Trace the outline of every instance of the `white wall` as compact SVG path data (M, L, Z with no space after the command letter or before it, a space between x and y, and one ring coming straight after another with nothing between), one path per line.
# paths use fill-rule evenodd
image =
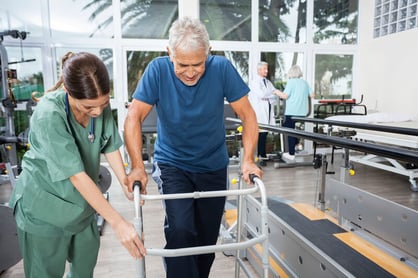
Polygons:
M418 119L418 28L413 29L377 38L373 38L374 1L359 1L359 48L357 64L358 75L358 80L357 87L359 91L358 95L363 94L365 99L364 101L369 110L377 110L381 112L394 112L414 115Z

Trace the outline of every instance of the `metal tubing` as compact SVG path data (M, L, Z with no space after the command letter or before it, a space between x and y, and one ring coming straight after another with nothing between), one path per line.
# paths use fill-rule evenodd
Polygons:
M141 187L136 184L134 186L134 198L135 214L134 225L137 232L141 241L144 243L143 225L142 214L141 199L140 188ZM145 278L146 276L145 263L145 259L144 257L136 261L136 272L140 278Z
M169 257L187 256L192 255L205 254L209 253L227 251L244 249L252 246L258 243L262 243L267 237L263 235L263 236L258 237L248 240L244 242L231 243L227 243L219 245L214 245L193 247L170 249L147 248L147 255L151 255Z
M385 132L401 134L408 135L418 136L418 130L413 128L409 128L392 126L381 125L361 123L349 122L331 120L327 120L314 118L296 117L291 118L296 121L309 122L321 124L331 125L338 126L349 127L361 129L380 131Z
M147 255L152 255L168 257L173 257L203 254L232 250L241 250L257 244L262 244L263 248L263 252L262 257L264 278L268 278L269 264L268 227L268 215L267 196L264 184L258 177L253 177L254 187L244 189L232 190L211 191L207 192L199 192L172 194L150 195L144 195L140 194L138 185L134 187L135 222L136 223L137 231L140 231L141 239L143 239L142 234L143 230L142 223L142 214L140 204L141 200L151 200L195 198L205 198L238 195L238 196L251 194L260 191L261 207L261 220L262 226L260 235L242 242L238 242L232 243L203 246L183 248L173 249L164 249L146 248L147 252ZM140 278L145 277L145 264L144 259L138 260L137 271ZM144 265L141 265L141 260Z
M255 187L251 187L251 188L231 190L208 191L202 192L182 193L172 194L150 195L140 195L142 200L159 200L180 199L192 198L196 199L203 198L218 197L229 196L246 195L258 192L259 188Z
M240 242L241 240L242 225L241 221L242 217L242 195L238 195L237 200L237 232L236 234L237 242ZM235 264L235 278L239 278L240 274L240 270L241 266L240 261L240 250L237 250L235 254L235 259L236 257ZM241 142L240 145L240 165L242 165L243 161L244 148L243 147ZM240 177L238 185L238 190L242 190L242 176L241 167L239 171L239 173Z
M258 124L260 128L272 131L285 133L296 137L303 138L314 141L315 142L319 142L359 151L373 154L381 156L395 159L418 164L418 151L410 150L387 146L379 145L368 143L356 141L350 139L334 137L321 134L301 131L296 130L287 128L279 127L263 124ZM242 122L238 119L230 118L226 118L226 120L238 122Z
M261 180L257 177L254 178L254 183L258 186L260 190L261 202L261 234L266 237L262 244L263 248L262 257L263 273L263 277L268 277L269 275L269 250L268 229L268 216L267 195L266 190L264 185Z
M328 163L326 159L326 155L325 154L322 158L322 164L321 181L321 185L319 195L320 193L319 197L320 209L323 211L325 211L325 190L326 178Z

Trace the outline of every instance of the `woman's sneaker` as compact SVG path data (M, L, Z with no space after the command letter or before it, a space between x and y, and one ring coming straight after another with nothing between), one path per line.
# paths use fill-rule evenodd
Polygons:
M287 153L283 153L281 157L283 161L284 160L286 162L293 162L295 161L295 157L294 155L290 155L290 154L286 152Z

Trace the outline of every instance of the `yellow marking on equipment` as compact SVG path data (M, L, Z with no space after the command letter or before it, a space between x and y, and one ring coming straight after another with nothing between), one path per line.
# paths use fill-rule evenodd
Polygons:
M237 209L230 209L225 211L225 221L228 227L230 227L236 222L237 218Z
M418 272L396 258L388 254L371 243L351 232L346 232L333 235L352 248L384 269L396 277L418 277ZM289 205L292 207L311 221L317 220L326 219L339 225L337 220L331 216L309 204L299 203L293 203ZM269 263L271 268L281 277L289 277L275 260L269 255ZM237 209L225 210L225 218L228 225L233 225L237 218ZM256 244L254 248L261 257L262 247L260 244ZM261 266L262 264L258 256L252 254L255 261ZM285 254L281 253L282 259L285 259ZM250 248L246 251L253 253Z
M327 219L332 222L338 225L338 221L336 219L322 211L316 208L311 205L303 203L293 203L289 205L307 218L312 221L316 220Z
M347 231L346 233L334 234L334 236L341 240L353 249L360 253L384 269L397 277L418 277L418 272L412 268L386 253L382 250L351 232ZM311 205L302 203L294 203L289 205L312 221L315 220L327 219L338 225L338 221L336 219Z
M333 235L342 241L353 249L360 253L384 269L392 274L397 277L418 277L418 272L404 263L393 257L355 234L350 232L345 233L335 234Z
M270 256L269 257L269 264L272 269L278 274L280 278L287 278L289 277L276 261ZM261 256L262 251L262 247L260 244L256 244L254 247L259 255ZM255 261L256 259L257 264L261 266L262 264L258 256L252 255L254 259ZM247 249L248 252L252 253L252 251L251 249Z

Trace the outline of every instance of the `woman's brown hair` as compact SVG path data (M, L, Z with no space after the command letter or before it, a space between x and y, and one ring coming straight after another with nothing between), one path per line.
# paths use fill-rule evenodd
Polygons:
M75 53L71 52L67 52L61 59L62 73L56 84L54 86L47 90L47 93L58 89L64 87L68 94L77 99L94 99L102 95L110 94L110 84L109 75L106 67L102 61L98 57L93 54L86 52ZM36 98L35 94L31 94L35 101L39 101L39 98Z

